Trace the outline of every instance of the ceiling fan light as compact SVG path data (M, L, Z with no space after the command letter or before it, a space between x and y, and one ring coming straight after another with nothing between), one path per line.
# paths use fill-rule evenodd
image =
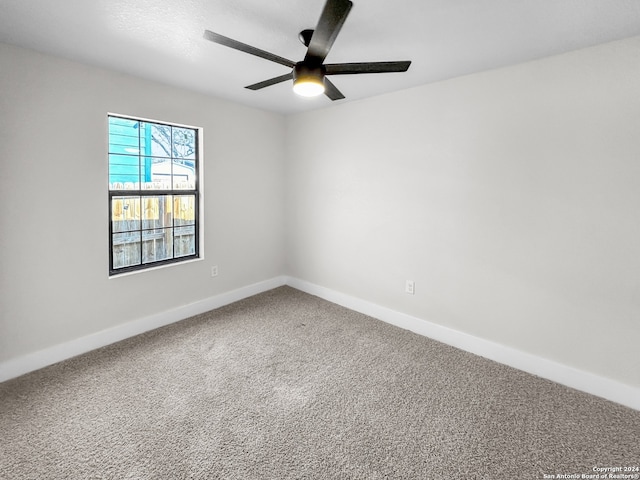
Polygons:
M293 89L296 94L307 97L313 97L323 94L325 90L324 81L324 71L322 67L310 67L300 62L295 66L293 73Z
M315 78L307 78L305 79L299 79L294 82L293 91L298 95L306 97L313 97L318 96L324 93L325 89L324 84L321 79Z

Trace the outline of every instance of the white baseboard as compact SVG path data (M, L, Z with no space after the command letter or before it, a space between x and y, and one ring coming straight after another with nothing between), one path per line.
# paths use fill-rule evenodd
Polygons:
M83 337L0 363L0 382L5 381L87 352L184 319L212 310L280 286L285 285L286 277L280 276L227 292L196 302L152 315Z
M292 277L286 277L286 284L294 288L402 328L469 352L518 369L578 390L627 406L640 411L640 388L635 387L525 352L500 344L483 339L412 316L351 296Z
M640 411L640 389L626 384L474 336L415 317L351 296L292 277L280 276L150 316L0 363L0 382L5 381L87 352L240 300L286 284L297 289L402 328L515 368L593 395L598 396Z

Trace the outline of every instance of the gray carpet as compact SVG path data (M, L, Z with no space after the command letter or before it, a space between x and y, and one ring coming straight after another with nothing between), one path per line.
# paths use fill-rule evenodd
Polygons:
M549 475L595 474L593 468L640 465L640 412L549 382L386 324L285 286L0 384L0 479L507 479L537 479Z

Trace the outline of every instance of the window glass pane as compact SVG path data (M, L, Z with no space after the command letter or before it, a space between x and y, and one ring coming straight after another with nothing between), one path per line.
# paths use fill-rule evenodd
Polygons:
M176 227L174 230L174 252L175 257L187 256L195 254L195 226L186 226L182 227Z
M112 197L112 232L126 232L140 230L140 197L136 196L137 197Z
M196 181L195 170L193 166L191 166L187 163L183 163L173 162L173 188L177 190L194 190Z
M134 185L139 184L141 171L140 160L140 156L129 155L109 154L109 181L111 190L118 190L125 189L127 185L132 186L128 189L133 189Z
M141 199L142 221L142 229L153 229L167 227L171 227L173 223L172 208L172 195L164 195L160 196L146 196Z
M188 160L192 160L191 165L193 166L194 164L196 148L196 138L195 131L191 129L177 127L173 127L173 157L177 159Z
M112 248L113 268L115 269L141 264L140 251L140 231L134 231L136 232L116 233L112 235Z
M109 117L109 152L116 154L128 154L138 155L140 152L139 137L139 122L134 120L126 119L115 117Z
M141 132L140 132L142 144L144 145L144 151L141 152L142 155L148 155L156 157L171 158L171 127L172 126L146 122L141 122Z
M149 263L173 258L173 228L167 228L165 229L144 230L142 233L143 245L143 263Z
M195 223L195 195L175 195L173 203L174 204L173 217L175 226L192 225Z
M153 158L151 166L151 178L154 189L172 189L172 164L170 159L162 158Z

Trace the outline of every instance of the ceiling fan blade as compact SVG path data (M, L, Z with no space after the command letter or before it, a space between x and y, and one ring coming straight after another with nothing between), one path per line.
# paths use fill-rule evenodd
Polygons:
M251 46L205 29L203 37L206 39L218 44L226 46L252 55L292 68L295 66L295 62L279 56Z
M346 19L353 4L350 0L327 0L310 42L304 62L313 65L321 65L328 54L332 46Z
M258 90L270 86L289 80L293 80L293 73L289 73L278 77L276 77L251 85L244 87L251 90Z
M325 65L327 75L360 74L378 73L397 72L403 72L407 71L412 61L391 61L389 62L376 62L329 64Z
M325 89L325 95L333 101L338 100L346 98L329 79L325 77L324 79Z

